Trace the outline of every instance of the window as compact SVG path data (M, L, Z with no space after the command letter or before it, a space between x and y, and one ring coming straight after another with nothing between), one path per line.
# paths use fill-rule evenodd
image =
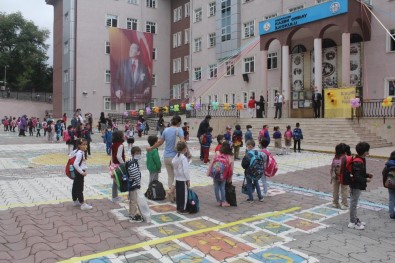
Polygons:
M214 95L214 102L218 102L218 95Z
M184 71L188 71L189 69L189 56L184 56Z
M181 58L175 58L177 59L173 59L173 73L177 73L181 72Z
M184 44L188 44L189 43L190 35L190 29L188 28L189 29L185 29L184 32Z
M105 83L111 83L111 75L110 70L106 70L105 73Z
M209 65L208 70L208 79L217 78L218 66L217 64L211 64L213 65Z
M65 41L64 43L64 47L63 51L65 51L62 53L67 54L69 53L69 41Z
M389 96L395 97L395 79L393 78L386 78L385 81L385 87L384 96L385 98Z
M117 27L117 23L118 17L114 15L107 14L106 17L106 26L111 27Z
M197 8L199 9L194 10L194 23L202 21L202 8Z
M182 6L179 7L173 10L173 22L176 22L181 20L182 18Z
M202 39L201 37L199 38L194 39L194 52L200 52L202 49Z
M244 38L246 38L254 36L255 25L254 21L251 21L243 24L244 32Z
M242 101L244 105L244 109L245 108L247 107L248 99L248 93L246 92L242 92Z
M211 2L210 4L209 2L208 9L208 17L210 17L215 16L216 12L216 2Z
M138 5L139 4L138 0L128 0L128 3L131 4Z
M198 68L194 68L194 72L193 79L194 81L198 81L202 79L201 78L202 68L200 67L196 67Z
M190 3L189 2L185 4L184 9L185 7L185 13L184 11L185 17L189 17L190 15Z
M173 85L173 99L181 99L181 85L179 84L175 85Z
M208 48L210 48L215 47L216 43L216 33L212 33L208 35Z
M111 42L107 41L105 43L105 54L110 54L110 43Z
M157 58L157 48L153 48L153 52L152 56L153 60L156 60Z
M269 53L267 56L267 69L277 69L278 56L277 52L272 52L274 53Z
M137 108L137 107L136 103L132 102L133 103L127 103L125 104L126 108L124 109L129 110L133 110Z
M389 30L391 35L390 37L387 33L387 52L394 52L395 50L395 39L394 41L395 35L395 29L391 29Z
M223 98L223 102L225 103L229 103L229 95L228 94L224 94Z
M189 83L187 82L183 84L184 98L188 98L189 96Z
M254 72L254 57L248 57L250 58L245 58L244 61L244 73L250 73Z
M127 29L133 30L137 30L138 28L138 20L136 19L131 18L127 18Z
M106 111L115 110L116 110L116 103L112 102L110 97L104 97L104 108Z
M235 93L231 93L231 104L235 104L236 100L236 94Z
M212 101L212 96L210 95L208 95L208 103L211 103Z
M152 86L156 86L156 74L152 74Z
M288 9L288 12L291 13L302 9L305 7L302 5L297 5L299 6L292 7Z
M152 8L156 8L157 6L157 1L155 0L146 0L146 6Z
M70 82L69 81L69 71L68 70L64 70L64 80L63 78L64 83Z
M272 18L277 17L277 13L272 13L274 14L271 14L264 16L264 20L267 20Z
M228 61L225 63L226 67L226 76L233 76L235 74L235 70L234 63L233 61Z
M173 35L173 48L181 46L182 39L182 35L180 34L183 32L178 32L174 34Z
M231 39L231 1L229 0L222 0L221 5L221 41L223 42L227 41Z
M154 22L146 21L146 30L145 32L156 34L156 22Z

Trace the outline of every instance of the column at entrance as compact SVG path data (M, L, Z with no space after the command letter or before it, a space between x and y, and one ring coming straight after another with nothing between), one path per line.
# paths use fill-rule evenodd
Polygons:
M314 39L314 82L315 86L317 86L319 93L323 94L322 93L322 39L318 38Z
M350 86L350 33L343 33L342 36L342 81L341 86L345 86L346 87Z
M268 50L263 50L262 53L262 69L262 94L265 99L269 99L267 98L268 90L268 77L267 62ZM265 106L265 111L267 114L268 107ZM259 100L259 96L256 96L255 100ZM265 105L268 105L269 101L265 102L268 103Z
M285 100L288 101L290 101L290 91L289 93L290 85L290 80L289 76L290 71L289 52L289 46L282 46L282 96L283 94ZM288 111L282 111L286 113Z

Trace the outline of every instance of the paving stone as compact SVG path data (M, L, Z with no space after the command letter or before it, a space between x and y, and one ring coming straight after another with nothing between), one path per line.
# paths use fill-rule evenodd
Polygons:
M24 235L25 234L21 233L17 235L7 235L3 237L7 240L7 242L11 243L15 243L21 241L23 239Z
M33 245L31 249L31 254L36 254L37 252L44 251L52 251L52 249L48 244L44 243L37 243Z
M74 251L73 247L68 247L68 248L61 250L53 250L52 252L58 256L59 258L64 259L68 259L73 257L76 256L76 255Z
M27 245L29 247L30 247L37 243L46 243L47 241L47 240L39 236L33 236L31 237L30 237L26 239Z
M26 258L14 261L16 262L14 263L30 263L35 262L35 256L33 255L31 255Z
M56 259L58 256L52 252L50 251L40 251L35 254L35 262L42 262L47 259Z
M0 260L12 260L13 258L6 252L0 251Z
M8 251L9 255L11 255L14 260L18 260L27 258L30 254L31 250L31 247L26 247L26 248L21 250L15 251Z
M10 250L15 251L17 251L22 250L26 248L26 240L21 240L21 241L14 243L6 243L5 246L7 246Z
M63 240L63 241L56 243L53 242L49 243L49 247L50 246L55 250L61 250L66 249L68 245L68 241L67 240Z
M75 255L81 256L81 253L84 252L88 252L90 254L94 253L94 250L89 246L82 244L76 244L78 245L74 245L73 248ZM86 253L83 254L86 255Z

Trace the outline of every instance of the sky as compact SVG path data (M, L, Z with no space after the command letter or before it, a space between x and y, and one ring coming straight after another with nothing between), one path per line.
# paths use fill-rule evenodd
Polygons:
M19 11L21 12L25 19L33 21L35 25L42 29L46 29L50 30L50 36L46 42L46 44L50 45L47 55L49 58L47 62L49 65L53 65L53 6L46 4L45 0L0 0L0 12L3 12L7 14L13 13Z

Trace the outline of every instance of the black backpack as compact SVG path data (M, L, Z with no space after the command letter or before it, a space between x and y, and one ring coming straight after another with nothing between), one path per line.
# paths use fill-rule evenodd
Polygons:
M164 200L166 195L163 185L160 181L156 180L153 180L149 185L147 190L145 194L146 197L151 200Z

